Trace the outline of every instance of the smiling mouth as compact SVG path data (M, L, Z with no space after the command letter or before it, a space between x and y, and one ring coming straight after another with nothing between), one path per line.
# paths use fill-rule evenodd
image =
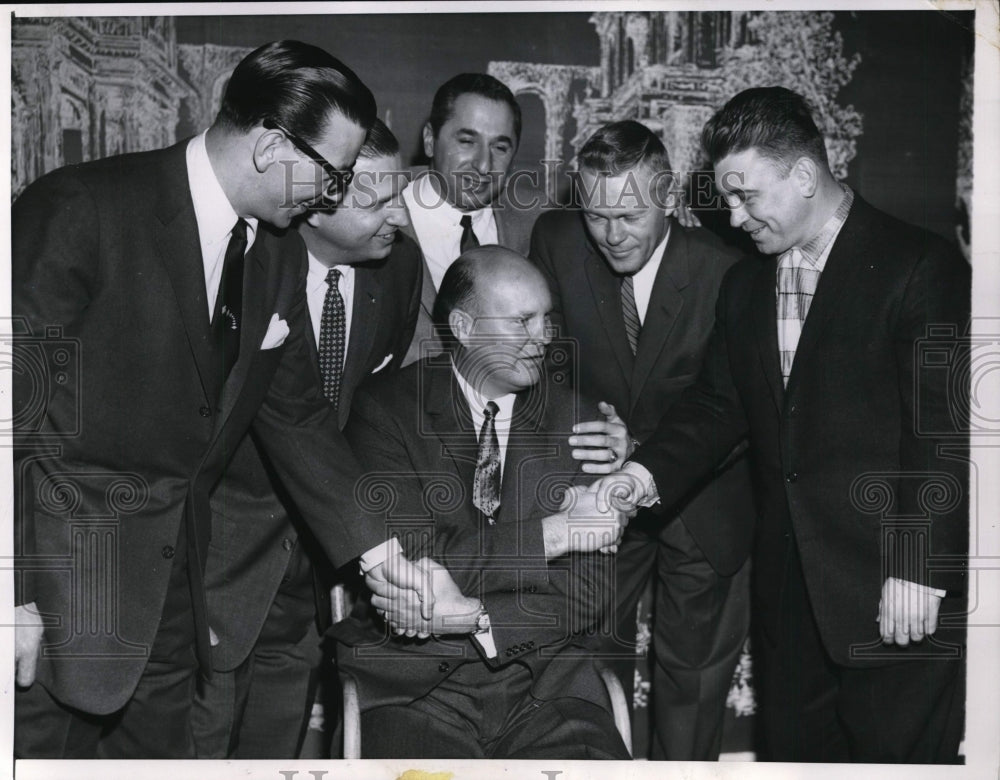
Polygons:
M747 231L752 238L757 236L765 229L766 225L763 225L755 229Z
M389 232L376 234L376 237L386 241L394 239L396 232L395 230Z

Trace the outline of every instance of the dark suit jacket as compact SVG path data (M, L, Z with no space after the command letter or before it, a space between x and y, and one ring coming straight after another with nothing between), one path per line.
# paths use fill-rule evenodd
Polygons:
M181 523L187 523L198 560L191 560L201 663L209 662L202 573L211 523L208 495L222 473L224 462L252 425L327 556L340 565L385 540L382 522L358 510L350 490L360 472L308 367L302 249L297 242L278 243L262 226L246 261L241 354L220 392L219 360L210 331L203 265L186 170L185 142L165 150L121 156L55 171L31 185L12 207L13 311L34 337L68 346L70 364L56 356L66 373L43 386L37 374L20 372L14 387L18 421L16 555L25 574L17 595L20 602L35 601L48 620L38 679L63 703L89 712L107 713L121 708L135 689L157 628ZM285 320L289 333L280 347L261 349L270 322ZM22 342L21 355L31 366L33 346Z
M443 347L434 331L433 322L433 309L436 296L436 292L430 272L424 262L422 288L418 320L411 346L402 365L408 365L422 357L441 353ZM529 248L531 231L535 213L514 206L503 196L494 209L499 245L526 256ZM419 244L419 240L411 224L402 230Z
M301 539L302 519L252 437L246 437L239 445L229 468L212 495L213 529L206 572L209 621L221 641L213 650L213 666L219 670L233 669L245 659L254 646L297 543L306 545L309 557L316 556L309 533ZM338 423L341 430L346 424L354 392L374 372L391 373L398 369L412 338L419 300L422 259L417 245L405 235L399 235L388 259L356 266L351 324L341 388ZM309 366L320 382L315 337L310 318L304 321L310 354ZM309 622L296 621L288 627L290 643L300 639L309 628ZM320 591L320 624L325 628L327 603ZM292 230L284 240L298 243L300 237ZM306 582L304 597L309 598L312 583Z
M329 630L338 641L338 664L358 679L363 709L414 700L434 687L462 663L485 663L495 668L518 661L531 669L536 697L580 696L599 703L605 698L592 661L574 654L576 634L595 624L612 599L609 557L575 554L545 563L540 519L558 510L562 486L587 480L571 457L566 438L577 418L574 394L551 380L519 395L504 465L500 510L495 525L490 526L470 502L478 444L467 404L454 379L447 354L415 363L357 396L347 436L370 472L357 491L379 507L404 537L409 555L432 557L448 569L466 596L481 596L491 617L498 658L487 660L472 637L420 640L387 639L384 626L372 620L366 604L359 604L353 616Z
M685 228L673 220L667 245L655 281L635 356L630 352L620 302L620 281L591 242L577 211L556 211L541 215L532 234L531 258L547 277L555 299L553 318L574 354L575 378L583 394L613 404L635 438L642 442L651 434L663 414L695 379L712 329L715 303L723 276L736 260L736 255L708 230ZM755 517L747 458L738 457L691 489L667 511L681 518L714 568L721 574L733 574L748 556ZM590 420L599 416L596 408L588 411Z
M748 432L760 511L754 547L754 614L774 637L783 608L785 573L793 538L800 554L809 597L827 651L838 664L864 663L850 648L880 647L876 614L884 577L893 575L947 589L961 598L968 539L966 437L960 420L967 384L960 371L970 298L970 270L957 252L940 238L896 220L857 198L831 251L805 323L786 390L782 385L777 344L774 258L743 260L728 273L719 296L715 331L699 379L670 410L651 439L633 457L651 471L662 497L669 501L721 459L733 444ZM911 551L898 548L905 524L930 519ZM946 331L936 339L936 361L922 359L921 343L932 326ZM948 568L929 571L919 554L921 545L935 567L952 557ZM925 652L927 642L893 654Z

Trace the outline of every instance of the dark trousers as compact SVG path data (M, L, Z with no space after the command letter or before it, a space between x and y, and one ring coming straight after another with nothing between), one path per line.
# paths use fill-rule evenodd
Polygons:
M777 636L755 631L753 653L761 742L758 754L762 760L802 762L929 763L957 764L964 723L964 660L904 660L887 665L870 667L845 667L834 664L824 648L806 592L798 556L792 550Z
M749 626L749 562L731 578L716 574L681 521L674 519L661 528L657 519L643 513L629 527L616 558L616 591L615 639L607 645L617 657L608 661L619 676L626 691L632 691L635 661L636 606L652 572L655 577L650 663L652 671L651 714L653 730L650 758L661 760L717 760L720 752L726 699Z
M251 759L298 758L316 693L317 680L322 657L316 622L316 602L312 569L299 544L290 557L285 577L275 596L256 643L244 662L234 670L214 672L211 680L202 680L194 707L192 726L199 758L232 758Z
M555 760L594 759L630 759L609 710L597 703L569 697L543 701L531 696L531 671L516 663L494 671L482 663L475 662L462 665L427 695L407 705L379 707L362 713L362 757L367 758L467 758Z
M132 696L124 708L112 714L99 716L81 712L61 705L39 682L15 694L15 756L22 758L195 758L195 753L190 721L198 669L194 651L195 633L182 530L176 549L165 603L146 667Z

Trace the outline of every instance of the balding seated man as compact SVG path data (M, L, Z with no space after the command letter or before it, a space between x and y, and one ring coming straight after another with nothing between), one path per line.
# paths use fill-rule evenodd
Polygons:
M630 757L614 725L609 701L593 659L581 648L580 636L594 627L612 599L610 562L625 519L613 513L600 514L566 442L579 413L592 415L593 405L578 403L571 390L544 374L551 300L545 280L523 257L494 245L466 251L444 274L433 317L449 345L445 354L416 363L356 396L347 435L367 472L355 494L387 514L387 527L399 531L403 544L433 579L433 619L422 620L418 603L408 603L387 583L330 632L337 638L339 667L358 681L361 710L363 758L622 759Z

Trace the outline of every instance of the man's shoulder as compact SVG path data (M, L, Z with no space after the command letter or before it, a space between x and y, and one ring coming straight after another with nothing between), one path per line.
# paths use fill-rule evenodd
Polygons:
M555 236L561 237L572 235L585 236L584 230L578 209L566 208L555 209L543 211L537 219L534 226L534 231L539 237L548 238Z
M379 414L396 414L411 418L422 395L422 382L426 379L428 371L440 371L441 367L436 364L439 358L424 358L408 365L393 373L380 373L373 376L358 389L352 404L352 415L358 411Z
M726 242L718 235L711 230L703 226L691 227L685 227L673 219L671 231L677 231L678 238L684 242L692 253L696 254L699 261L703 263L710 263L718 266L725 270L747 256L740 249Z

